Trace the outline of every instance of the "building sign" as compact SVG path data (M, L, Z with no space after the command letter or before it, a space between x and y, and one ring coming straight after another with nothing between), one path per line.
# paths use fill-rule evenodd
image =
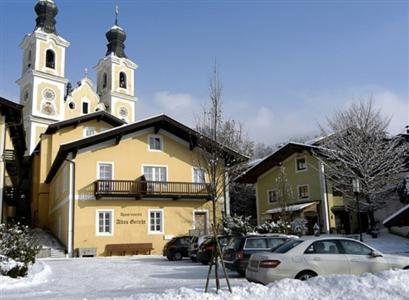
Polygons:
M116 219L116 224L119 225L144 225L146 224L146 220L144 219L142 219L142 213L120 213L120 218L118 219Z

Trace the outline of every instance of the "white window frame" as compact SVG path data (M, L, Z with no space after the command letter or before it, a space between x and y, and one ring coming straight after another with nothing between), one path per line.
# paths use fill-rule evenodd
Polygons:
M206 183L206 172L205 168L197 167L192 167L192 183ZM201 170L203 171L204 179L203 177L204 181L205 182L196 182L195 179L195 170Z
M192 229L196 229L195 218L195 214L198 213L205 213L206 215L206 232L208 233L210 231L209 228L209 210L193 210L192 213Z
M267 189L266 193L267 197L267 203L269 204L273 204L278 202L278 199L274 201L270 201L270 196L269 196L272 191L276 192L277 198L278 196L277 192L278 193L277 189Z
M91 113L91 109L90 100L86 98L82 98L84 99L81 99L81 106L80 111L81 109L81 115L86 115ZM87 103L88 105L88 112L86 113L83 112L83 103Z
M307 171L308 169L307 157L305 156L299 156L295 158L295 172L298 173ZM299 159L304 159L305 161L305 169L299 170L298 167L298 160L301 160Z
M148 151L153 152L163 152L164 146L164 140L162 135L151 134L149 136L148 134L148 139L147 143L148 145ZM151 146L150 141L151 137L154 138L159 138L160 142L160 149L152 149Z
M85 127L83 130L83 137L89 137L95 135L97 133L96 128L97 127ZM86 132L87 134L87 130L93 130L94 133L91 135L87 135Z
M96 216L95 220L96 232L96 236L113 236L114 234L114 209L96 209ZM103 213L109 212L111 216L111 232L108 233L104 232L99 232L99 213L102 213L100 212L105 212Z
M166 171L166 181L169 181L168 172L168 167L167 165L163 165L149 164L142 164L141 167L141 174L144 175L145 175L144 172L144 167L164 167Z
M305 184L301 185L297 185L297 198L300 200L309 200L310 198L310 189L309 184ZM304 198L300 197L300 193L299 190L301 187L305 187L306 185L308 189L308 197Z
M101 179L100 176L100 165L103 164L110 164L112 167L112 179L110 180L114 180L115 176L114 178L114 162L110 161L112 162L104 161L98 161L97 164L96 168L97 168L96 172L97 176L97 180Z
M156 209L148 209L148 234L151 235L163 235L165 231L164 228L165 221L164 220L164 209L154 208ZM160 212L161 214L161 231L155 231L157 230L151 231L151 212Z

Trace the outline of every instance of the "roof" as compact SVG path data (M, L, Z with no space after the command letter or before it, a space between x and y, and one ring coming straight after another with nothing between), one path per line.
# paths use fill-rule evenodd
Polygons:
M108 130L92 136L61 145L47 177L45 182L49 184L70 152L74 157L79 150L93 145L97 145L109 140L113 140L117 143L119 143L123 136L142 130L153 127L156 134L161 129L165 130L170 133L189 143L191 150L198 146L198 138L207 138L202 136L196 131L171 118L163 114L145 119L131 124L125 125ZM229 148L218 145L222 148L225 160L244 159L248 158Z
M307 202L309 203L304 203L300 204L290 205L286 207L285 208L281 207L270 209L265 212L267 214L271 214L278 213L284 210L288 212L300 211L314 204L317 204L317 202Z
M23 157L26 149L25 138L25 133L23 124L22 113L23 105L18 104L12 101L6 99L0 96L0 108L1 114L5 115L7 125L10 131L10 134L17 157Z
M301 143L289 142L283 146L278 149L255 165L250 168L242 174L237 177L235 181L242 183L255 183L257 180L257 178L272 168L279 165L284 160L293 154L298 153L304 151L309 151L313 148L316 148L316 146Z
M409 204L406 205L393 214L384 220L383 223L386 227L399 226L409 226Z
M116 127L127 123L124 121L104 111L99 111L92 113L88 114L78 117L59 122L49 125L47 129L44 133L45 134L52 134L62 128L72 126L76 126L81 123L87 122L95 119L99 121L104 121Z

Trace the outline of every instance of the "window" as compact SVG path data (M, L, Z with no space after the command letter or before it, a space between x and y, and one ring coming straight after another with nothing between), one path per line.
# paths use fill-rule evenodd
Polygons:
M103 180L112 180L113 178L113 163L106 163L98 162L98 179Z
M85 101L83 101L82 104L82 113L84 114L88 114L89 110L89 103Z
M149 233L152 234L161 234L164 232L163 229L163 210L161 209L150 209L149 212Z
M268 238L267 241L268 248L275 248L280 245L287 241L287 239L283 238Z
M49 68L55 69L55 54L53 50L48 49L46 52L46 67Z
M273 203L278 201L278 194L276 190L267 190L268 203Z
M308 199L309 197L309 186L307 185L300 185L302 186L298 186L298 198L301 199Z
M74 110L75 108L75 102L71 101L71 103L70 101L68 105L70 109L70 110Z
M113 210L97 210L96 215L96 232L97 236L109 235L113 235Z
M337 243L335 240L329 240L325 241L319 241L315 242L306 249L305 254L339 254L340 252L338 248Z
M358 255L369 255L372 253L372 249L369 248L365 246L360 243L354 241L344 240L340 240L340 242L344 250L345 254Z
M193 182L196 183L205 183L205 170L202 168L193 168Z
M107 87L107 75L105 72L103 75L103 82L102 87L105 88Z
M161 136L153 135L149 135L148 140L149 138L149 150L154 151L162 151L163 147L163 143L162 138Z
M30 68L32 63L32 52L33 51L29 50L27 60L27 68Z
M163 181L161 182L167 181L167 171L166 167L147 166L143 166L143 173L146 179L146 180L151 181Z
M95 127L86 127L84 130L84 137L87 137L95 135L96 131Z
M305 157L301 158L296 158L296 171L298 172L307 170L307 166L306 159Z
M120 72L119 77L119 85L121 88L125 88L125 89L127 88L126 75L124 72Z
M245 249L265 249L269 248L267 246L266 240L263 238L250 238L246 240Z

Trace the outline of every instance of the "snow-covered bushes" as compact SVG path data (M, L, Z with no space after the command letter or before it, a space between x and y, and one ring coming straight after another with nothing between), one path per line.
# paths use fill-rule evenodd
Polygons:
M20 276L26 276L30 263L34 263L36 254L40 251L40 247L37 242L32 236L28 226L16 225L11 225L7 228L4 224L0 224L0 275L6 275L14 278Z
M253 231L253 227L251 225L250 221L251 217L246 217L234 215L233 216L229 216L224 218L223 221L223 228L224 234L232 236L243 235L245 235Z
M263 234L270 233L274 233L287 234L291 233L291 228L290 224L286 223L285 221L279 220L277 222L271 221L266 221L262 224L258 226L257 227L256 229L258 233Z
M291 227L293 234L300 236L304 235L307 231L308 229L306 225L308 223L306 219L302 218L295 218L291 223Z

